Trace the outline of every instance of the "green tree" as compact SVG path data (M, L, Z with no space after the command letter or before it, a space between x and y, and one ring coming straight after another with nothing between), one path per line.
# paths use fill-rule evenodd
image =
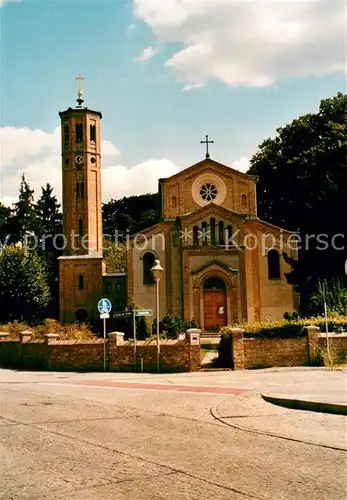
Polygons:
M2 248L2 247L6 245L10 241L12 229L11 226L11 220L12 212L11 208L7 207L0 202L0 252Z
M104 257L106 264L106 269L108 273L126 272L126 248L125 244L119 243L121 244L115 244L111 241L107 240L104 240Z
M344 263L347 255L346 251L347 175L347 95L340 93L333 97L321 101L318 112L304 115L278 130L275 138L265 140L259 147L259 151L253 156L249 173L258 177L257 189L258 215L269 222L287 229L299 232L302 243L299 255L301 261L297 264L287 255L287 261L293 266L293 272L288 275L288 281L296 286L301 293L303 310L306 306L308 298L317 288L318 280L344 276ZM308 240L307 235L316 235Z
M37 250L39 254L43 259L46 265L48 282L52 298L50 305L49 314L50 317L57 317L58 313L59 289L59 265L58 258L62 253L63 244L62 231L62 215L60 211L60 206L55 195L54 196L52 186L48 183L46 186L41 188L41 195L34 206L35 210L35 233L37 238L38 246Z
M13 230L12 242L24 242L27 234L32 233L35 229L35 218L34 195L34 191L30 187L25 178L23 173L21 177L18 202L14 203Z
M41 195L38 199L34 207L36 220L35 227L37 234L41 236L46 236L51 235L51 239L62 232L62 215L60 211L60 206L55 195L53 195L53 188L48 182L46 186L41 188L42 190Z
M50 301L50 293L47 279L45 266L41 258L35 253L28 255L24 252L22 248L11 245L3 249L0 255L0 321L5 322L9 322L15 320L33 322L41 319Z
M149 227L159 221L159 197L157 193L155 194L148 194L136 196L125 197L119 200L111 200L103 205L103 229L106 234L114 235L116 230L123 232L127 231L131 234Z

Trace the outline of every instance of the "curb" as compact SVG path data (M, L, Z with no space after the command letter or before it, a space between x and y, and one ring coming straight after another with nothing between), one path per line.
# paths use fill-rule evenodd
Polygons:
M347 415L347 405L334 403L328 403L287 398L278 397L262 394L260 395L265 401L273 404L279 406L287 408L301 410L317 412L322 413L342 415Z
M235 423L224 417L219 414L218 409L221 403L212 405L210 409L210 413L213 418L223 424L227 426L236 430L250 433L257 434L263 436L275 438L280 439L287 441L295 442L323 448L346 452L347 451L347 447L331 446L330 445L308 440L298 439L300 438L291 437L286 435L253 428Z

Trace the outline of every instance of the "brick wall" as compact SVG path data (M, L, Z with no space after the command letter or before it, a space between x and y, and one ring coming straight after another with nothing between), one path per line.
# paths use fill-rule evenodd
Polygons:
M49 342L47 346L47 368L54 370L64 369L65 370L99 370L103 369L103 348L104 340L94 340L92 341L59 341Z
M88 341L58 340L58 336L54 334L47 335L44 341L31 341L28 334L20 340L8 340L5 333L0 338L0 366L16 368L20 367L38 369L96 371L103 370L104 364L104 339L97 339ZM200 330L188 330L184 340L161 340L160 347L160 371L200 371ZM106 345L106 361L107 369L111 371L126 371L134 369L134 345L132 341L124 341L124 333L110 333ZM143 363L143 371L156 371L157 363L157 346L155 341L149 342L141 341L136 344L136 368L139 372Z
M308 363L307 354L307 341L305 337L304 338L294 339L244 339L243 345L244 349L244 368L248 369L252 368L271 367L287 367L304 365Z
M231 343L225 342L220 348L220 358L222 362L235 370L240 369L248 369L266 367L286 367L311 365L316 363L319 352L319 348L326 348L326 343L325 334L320 333L319 328L314 326L310 326L306 327L306 335L300 338L274 339L244 338L244 330L237 328L231 329ZM347 357L347 334L337 334L329 333L329 346L338 354L341 359ZM225 350L230 350L229 356Z

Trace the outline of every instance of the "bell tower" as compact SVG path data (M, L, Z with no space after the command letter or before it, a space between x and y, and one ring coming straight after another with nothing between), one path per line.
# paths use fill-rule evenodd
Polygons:
M97 318L96 304L102 294L102 277L105 273L105 264L103 258L101 181L101 136L100 127L102 116L100 112L91 110L84 106L84 100L81 84L83 77L78 75L76 79L78 83L78 92L77 105L59 113L61 124L62 190L63 224L64 242L64 253L59 259L60 305L60 319L61 323L76 321L84 321Z
M60 113L62 137L62 165L63 205L63 229L66 242L65 253L69 255L98 253L102 254L102 232L101 169L100 123L102 118L101 112L90 110L83 106L84 100L81 85L83 77L78 76L79 87L78 91L77 106Z

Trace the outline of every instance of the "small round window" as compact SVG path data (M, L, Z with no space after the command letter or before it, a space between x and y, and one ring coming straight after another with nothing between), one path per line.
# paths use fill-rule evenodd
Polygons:
M205 183L207 184L203 184L200 190L200 194L201 198L205 201L211 201L215 199L217 195L217 189L215 185L213 184Z

